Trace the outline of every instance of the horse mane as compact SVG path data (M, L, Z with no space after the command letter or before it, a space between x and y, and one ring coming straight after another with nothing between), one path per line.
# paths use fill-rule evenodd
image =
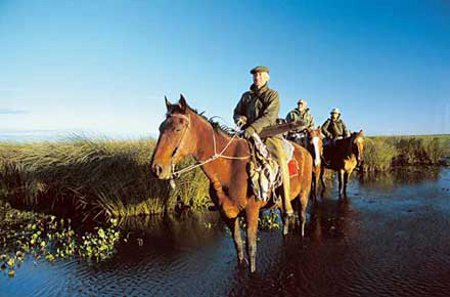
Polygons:
M358 135L360 133L356 132L352 132L349 138L352 138Z
M214 117L209 118L204 115L205 112L197 112L199 111L186 104L187 111L188 110L192 112L206 121L212 126L215 132L222 133L226 135L231 137L236 133L235 129L232 128L222 124L221 124L213 119L218 117L216 116L212 116ZM172 104L169 109L168 113L166 114L173 114L178 113L183 114L184 112L179 105L180 104Z
M346 155L348 153L348 149L351 144L352 140L358 133L354 132L350 135L350 136L336 141L336 145L334 149L335 150L333 155L336 156L342 155Z
M353 132L350 134L351 135L342 139L339 139L338 142L343 143L351 142L352 139L356 139L355 138L358 134L358 132Z
M233 136L236 132L233 128L229 127L214 120L214 118L217 118L217 116L212 116L214 117L209 118L204 115L205 112L199 112L195 109L194 109L189 106L188 107L190 111L191 111L205 120L213 127L214 131L221 133L223 133L228 136Z

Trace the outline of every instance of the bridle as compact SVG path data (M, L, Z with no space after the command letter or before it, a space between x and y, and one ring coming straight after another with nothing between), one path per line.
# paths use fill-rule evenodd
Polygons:
M184 141L187 131L190 126L190 114L186 115L178 114L167 114L167 118L172 117L176 117L181 118L187 121L187 124L184 128L183 133L179 140L170 160L171 168L171 179L178 177L182 174L190 171L198 167L200 167L215 160L219 158L230 160L246 160L250 158L250 155L241 157L235 157L224 155L224 153L233 141L240 133L240 131L236 129L235 132L230 139L223 149L218 153L217 148L216 138L214 128L211 126L213 138L213 146L214 152L212 156L203 161L188 166L179 170L175 170L176 165L174 161L179 153L179 150Z
M362 138L357 137L359 136L356 136L352 144L353 149L352 147L353 154L354 152L356 156L357 154L357 160L358 162L362 162L362 149L361 151L359 142L363 141ZM353 148L356 147L356 150L354 149Z
M190 115L186 116L181 114L167 114L167 118L171 117L172 118L179 118L183 119L187 121L187 125L185 126L183 130L182 135L179 140L172 154L170 161L171 164L173 164L173 162L176 158L182 143L185 137L187 130L190 126Z

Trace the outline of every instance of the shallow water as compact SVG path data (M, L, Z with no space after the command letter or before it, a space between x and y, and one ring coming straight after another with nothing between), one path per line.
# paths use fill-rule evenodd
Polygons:
M42 260L36 262L28 258L17 271L15 278L9 278L4 274L0 274L0 296L7 296L449 296L450 290L450 169L419 169L409 168L387 176L373 177L360 180L356 177L350 181L348 199L338 199L336 189L325 195L317 207L310 208L309 212L306 238L302 240L296 232L284 239L280 230L259 232L257 263L258 273L249 277L248 270L237 267L233 242L227 234L216 213L195 214L186 218L151 218L125 222L122 227L127 239L119 244L117 256L107 261L97 264L74 260L60 260L50 264Z

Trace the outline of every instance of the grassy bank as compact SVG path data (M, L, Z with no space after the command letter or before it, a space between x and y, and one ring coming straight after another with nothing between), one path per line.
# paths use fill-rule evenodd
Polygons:
M2 198L17 206L49 210L64 214L81 213L91 216L104 215L111 217L159 213L173 209L177 201L197 208L204 206L207 202L208 183L200 170L192 171L179 180L175 190L171 190L167 182L155 179L150 173L150 159L155 144L153 140L130 141L92 141L80 138L64 142L52 143L46 142L40 143L20 144L6 143L0 144L0 194Z
M0 199L8 201L14 206L52 211L59 214L71 214L76 213L88 216L122 217L136 215L154 214L174 210L177 203L199 209L209 204L208 191L209 182L199 169L188 173L178 180L176 190L171 190L167 182L155 179L150 173L150 160L155 144L153 140L128 141L92 140L77 138L69 141L55 143L47 142L23 144L11 143L0 143ZM367 137L364 156L364 166L366 171L384 171L395 165L437 164L450 155L450 134L440 136L400 137Z
M364 167L366 171L384 171L389 169L394 166L423 165L442 165L446 163L446 159L450 157L450 135L432 135L428 136L399 136L367 137L365 141L364 162Z

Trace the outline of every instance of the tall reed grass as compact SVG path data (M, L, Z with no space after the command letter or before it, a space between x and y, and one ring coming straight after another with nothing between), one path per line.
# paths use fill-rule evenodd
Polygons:
M175 190L171 190L168 182L159 180L152 176L150 169L151 156L155 145L153 140L126 141L94 140L75 138L69 141L54 143L47 142L26 144L0 143L0 196L13 204L33 208L41 208L62 213L72 214L76 212L89 216L102 216L115 217L154 214L172 210L177 202L199 208L208 203L208 182L200 170L191 171L180 179Z
M78 137L63 142L17 143L0 143L0 198L20 207L47 209L54 212L71 215L75 212L84 216L92 216L121 217L169 212L175 209L175 205L180 204L196 209L204 208L210 202L208 193L209 183L200 169L189 172L176 181L177 186L173 191L167 182L158 180L151 173L150 168L151 156L156 143L152 140L117 141L107 140L94 140ZM450 135L435 137L367 137L365 142L364 165L366 171L384 171L395 165L434 164L441 162L444 157L450 156ZM181 166L189 164L193 160L187 160Z
M381 137L367 137L365 142L364 161L365 170L370 171L383 171L387 170L393 166L420 165L442 165L446 163L446 158L450 157L450 135L437 135L435 136L403 136Z

